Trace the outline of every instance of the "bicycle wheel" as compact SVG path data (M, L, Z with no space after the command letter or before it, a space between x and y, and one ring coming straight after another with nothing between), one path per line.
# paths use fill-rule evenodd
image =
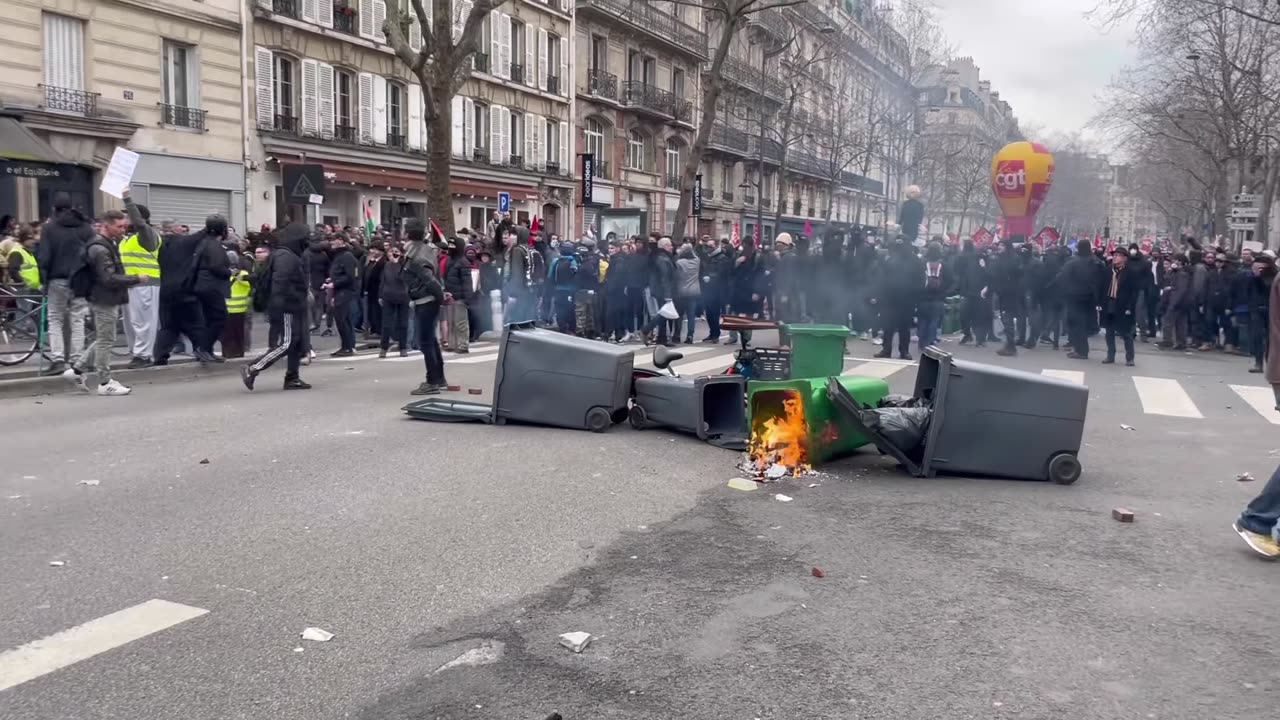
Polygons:
M25 362L36 351L38 344L38 318L33 318L31 314L15 311L0 323L0 366L12 366Z

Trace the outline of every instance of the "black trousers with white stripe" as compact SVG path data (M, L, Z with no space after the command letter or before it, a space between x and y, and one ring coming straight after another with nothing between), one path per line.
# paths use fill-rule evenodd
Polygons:
M290 314L272 313L269 318L270 326L269 335L271 347L251 364L250 369L255 375L269 368L282 356L287 356L286 380L298 377L300 364L305 345L304 341L307 335L307 320L305 312Z

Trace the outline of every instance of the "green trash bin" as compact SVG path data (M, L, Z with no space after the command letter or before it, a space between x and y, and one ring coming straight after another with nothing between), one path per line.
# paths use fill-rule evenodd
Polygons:
M806 423L809 463L816 465L851 454L859 448L870 443L871 439L843 416L827 394L827 376L783 381L751 381L747 383L748 422L753 431L764 421L781 413L783 400L792 392L799 394ZM874 407L889 393L888 382L877 378L854 376L840 376L836 373L839 383L862 404Z
M780 341L784 344L789 344L791 349L791 378L823 378L840 375L843 370L846 339L850 336L850 329L841 325L782 325Z

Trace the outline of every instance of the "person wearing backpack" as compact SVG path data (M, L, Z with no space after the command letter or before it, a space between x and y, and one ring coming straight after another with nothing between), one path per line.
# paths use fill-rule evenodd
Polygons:
M242 382L248 390L253 391L257 376L285 355L287 359L283 390L305 390L313 387L300 379L299 371L308 336L309 280L303 257L304 247L309 237L309 229L304 225L294 223L285 228L265 267L255 279L253 290L253 304L255 310L266 312L270 323L269 338L270 348L252 363L241 368Z
M72 289L71 280L78 272L85 270L84 251L87 244L94 236L91 221L71 205L70 195L58 192L54 198L54 215L43 228L35 255L41 279L48 295L48 336L52 363L45 374L62 374L81 360L85 339L85 321L89 311L86 293L78 296ZM70 346L65 345L64 334L69 334Z
M578 262L573 245L569 243L564 243L559 246L559 256L552 261L549 271L552 305L558 331L567 334L575 334L575 309L574 296L577 289Z
M918 336L919 351L923 354L925 348L937 343L945 310L945 301L954 286L953 273L948 263L943 262L942 243L935 241L930 243L925 252L925 277L924 288L917 307L919 329Z
M150 281L149 277L127 274L117 244L124 238L127 225L126 215L118 210L111 210L103 216L100 235L94 237L85 248L85 264L90 270L92 278L88 296L88 300L95 326L95 339L85 350L81 360L92 360L98 379L97 395L102 396L123 396L131 393L132 389L111 378L111 349L116 340L118 319L121 307L129 302L129 289ZM66 371L63 375L81 391L88 392L83 368L78 362Z
M415 218L406 222L405 232L409 242L405 252L401 273L409 298L419 348L422 352L426 369L426 380L410 393L416 395L438 395L446 385L443 357L438 338L438 322L445 297L444 289L436 274L437 250L425 241L426 231L424 225Z

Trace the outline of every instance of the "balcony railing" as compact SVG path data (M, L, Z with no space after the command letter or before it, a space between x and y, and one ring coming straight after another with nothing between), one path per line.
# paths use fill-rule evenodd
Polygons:
M473 55L474 65L474 71L488 73L490 72L490 55L483 53L476 53Z
M676 175L667 175L665 179L665 187L669 189L676 190L681 189L681 177Z
M273 123L270 129L274 131L295 135L299 133L299 119L289 115L277 114L273 116Z
M776 141L765 138L763 148L764 150L763 155L766 161L770 161L776 163L781 161L782 157L782 145ZM761 139L757 136L750 136L749 156L758 158L761 154Z
M474 148L472 152L472 159L477 162L488 162L489 154L487 148Z
M773 199L769 196L761 196L760 201L761 207L768 209L773 208Z
M388 147L404 151L408 149L408 139L406 134L392 132L388 132L386 143Z
M547 77L547 92L556 95L560 95L560 77L556 75L549 75Z
M206 129L206 123L207 111L189 107L160 103L162 123L166 125L188 128L202 131Z
M756 200L754 195L748 194L744 194L744 203L747 205L754 205Z
M714 123L709 141L711 146L730 149L746 153L749 147L749 137L745 132L719 123Z
M334 2L333 7L333 24L335 30L348 34L354 35L358 34L357 19L357 8L353 5L341 2Z
M511 63L510 70L511 80L516 83L521 84L525 82L524 78L525 74L525 66L522 64Z
M617 77L603 70L595 69L589 69L587 76L587 94L617 101Z
M95 117L99 114L97 104L99 94L73 89L44 85L44 107L48 109L78 114L87 117Z
M511 154L508 159L508 165L514 168L524 168L524 157L521 155Z
M726 57L721 68L722 76L726 79L748 89L780 101L786 98L786 86L782 81L768 74L762 74L761 69L741 60L731 57ZM704 71L709 71L712 63L703 63Z
M601 161L597 160L594 164L594 177L601 179L608 180L612 178L610 164L606 161Z
M664 115L672 115L675 98L669 92L648 84L636 81L625 81L623 85L622 101L625 105L644 109Z
M340 124L336 124L334 128L334 138L336 141L355 144L359 141L358 133L356 127L350 125Z
M302 0L273 0L272 8L274 13L280 15L295 19L301 19L300 9Z
M778 37L786 37L789 32L789 25L781 12L775 9L767 9L751 13L746 16L748 25L758 27Z
M669 13L654 7L648 1L622 0L577 0L578 10L594 10L627 23L656 39L680 50L704 59L709 57L707 37L706 33Z
M797 216L801 214L801 209L802 205L800 200L795 200L792 204L792 214Z
M722 190L720 194L722 200L728 202L733 202L735 197L734 191L728 190Z
M561 175L561 167L559 161L547 161L545 164L545 175Z
M671 106L671 114L678 122L692 123L693 105L692 101L680 99L678 96L672 95Z

